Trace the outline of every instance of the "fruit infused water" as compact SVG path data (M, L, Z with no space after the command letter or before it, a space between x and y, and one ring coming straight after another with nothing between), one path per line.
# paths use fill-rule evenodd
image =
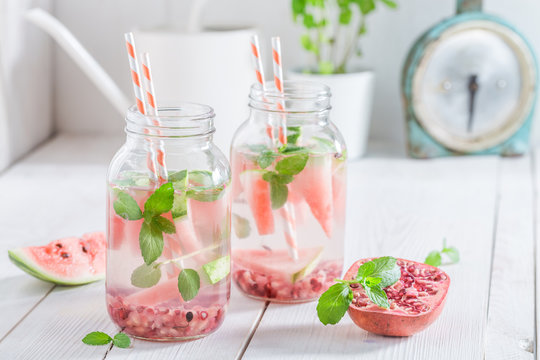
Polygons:
M159 118L141 114L134 106L128 110L126 120L127 141L111 161L108 174L106 299L109 314L114 323L126 334L143 339L162 341L176 341L200 338L215 331L223 322L230 296L231 268L230 246L231 194L230 168L224 155L212 142L214 112L209 106L187 103L159 108Z
M181 171L170 175L170 182L156 189L140 178L132 174L109 185L108 231L109 247L108 254L107 301L109 313L115 323L130 335L147 339L168 340L196 338L213 332L222 323L230 294L229 280L230 262L228 246L230 209L229 208L228 189L223 187L211 188L201 185L207 178L211 180L211 174L203 171Z
M262 95L255 84L251 94L251 118L237 131L231 152L231 163L233 175L232 237L233 253L233 280L246 295L261 299L289 303L310 301L318 298L342 273L345 223L346 179L346 150L341 136L335 127L328 119L329 101L328 89L324 85L307 83L285 83L285 100L288 91L292 99L296 93L296 99L288 103L289 108L304 104L303 110L287 114L287 144L277 142L281 114L269 111L270 106L262 99L272 98L271 94ZM324 99L316 103L312 109L304 103L313 104L311 90ZM268 136L268 123L276 133L276 137Z

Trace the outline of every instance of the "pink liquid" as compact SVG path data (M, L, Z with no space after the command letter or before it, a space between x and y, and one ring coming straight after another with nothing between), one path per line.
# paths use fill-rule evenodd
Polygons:
M234 149L232 155L233 185L233 278L238 287L248 296L266 300L289 303L311 301L316 299L334 283L334 279L340 276L342 271L345 222L346 176L346 161L334 153L320 154L309 154L309 159L304 169L288 185L288 194L286 204L278 209L271 209L270 184L262 179L264 172L255 161L257 154L244 149ZM274 171L275 161L266 171ZM292 243L296 246L297 260L295 257Z
M189 198L187 203L188 216L174 219L176 234L164 234L164 251L155 264L183 256L182 260L161 265L161 278L157 284L148 288L138 288L131 284L131 276L133 271L144 263L139 246L139 233L143 220L132 221L124 219L116 214L113 205L118 191L124 191L135 199L141 209L155 189L144 187L122 187L111 184L109 192L107 278L106 286L108 311L112 320L127 334L144 339L164 341L185 340L199 338L215 331L223 321L230 295L230 275L218 282L212 285L201 268L204 264L222 257L229 255L230 210L228 199L229 189L224 190L220 197L212 201L201 201ZM178 275L183 268L195 269L199 274L202 282L198 294L190 301L183 300L178 289ZM173 221L170 212L162 215Z

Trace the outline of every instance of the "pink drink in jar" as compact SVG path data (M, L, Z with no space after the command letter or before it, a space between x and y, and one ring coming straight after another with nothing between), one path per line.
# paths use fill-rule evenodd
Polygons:
M109 315L114 323L128 335L148 340L171 341L196 339L214 332L223 322L230 296L230 181L229 168L223 155L212 148L213 153L201 154L200 147L208 151L208 141L202 136L173 141L165 146L169 168L167 183L157 184L154 177L145 169L147 149L138 152L140 147L148 146L142 126L138 128L137 118L131 121L128 111L128 141L113 160L109 172L107 220L108 251L107 262L106 298ZM209 158L213 161L203 170L170 170L182 167L192 169L198 163L208 165ZM162 137L176 135L166 131L167 119L160 119L163 124ZM208 125L197 123L202 132L208 131ZM137 136L129 134L129 130L137 132ZM187 108L176 112L187 112ZM124 170L129 164L130 170Z
M342 273L345 223L346 177L346 152L342 137L332 123L328 120L329 98L328 88L321 84L285 82L286 115L268 109L274 108L267 99L273 99L272 87L265 92L256 85L252 87L250 107L251 113L250 119L237 131L231 153L231 161L233 177L233 233L233 279L240 289L248 296L260 299L289 303L316 300ZM266 124L272 124L273 129L278 128L282 117L286 116L288 141L286 145L277 143L268 136Z

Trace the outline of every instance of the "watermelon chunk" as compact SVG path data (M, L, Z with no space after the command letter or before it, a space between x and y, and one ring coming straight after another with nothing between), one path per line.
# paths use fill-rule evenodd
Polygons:
M8 251L9 257L12 262L27 273L39 279L62 285L80 285L100 280L105 277L106 261L106 240L103 232L85 233L81 238L75 237L65 238L53 241L46 245L12 249Z
M291 260L288 250L273 250L273 251L254 249L237 249L233 250L233 263L235 267L244 268L254 272L261 273L293 283L301 279L310 274L320 261L323 253L323 246L318 247L298 249L298 261Z
M328 237L332 238L333 216L332 171L332 158L329 156L319 156L315 157L310 157L305 167L300 173L296 175L291 185L293 192L302 194L316 220L317 220Z
M140 290L126 297L126 302L138 305L153 306L175 299L179 299L183 301L178 289L178 278L172 278L152 287Z
M254 217L258 232L261 235L266 235L274 233L274 218L271 205L270 188L270 184L262 178L262 177L265 172L264 170L247 170L240 174L240 179L242 183L247 201Z

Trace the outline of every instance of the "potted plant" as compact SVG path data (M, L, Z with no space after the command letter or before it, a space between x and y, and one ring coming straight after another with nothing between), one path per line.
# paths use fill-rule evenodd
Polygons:
M338 126L345 138L350 158L357 158L362 156L365 152L369 130L374 84L374 71L367 70L349 69L349 63L353 57L363 55L359 46L359 41L366 33L366 17L376 9L377 4L381 3L390 8L396 8L396 3L391 0L292 0L292 10L294 21L303 25L305 31L300 40L302 47L312 55L312 64L288 73L288 79L317 81L329 85L333 94L332 103L332 119Z

